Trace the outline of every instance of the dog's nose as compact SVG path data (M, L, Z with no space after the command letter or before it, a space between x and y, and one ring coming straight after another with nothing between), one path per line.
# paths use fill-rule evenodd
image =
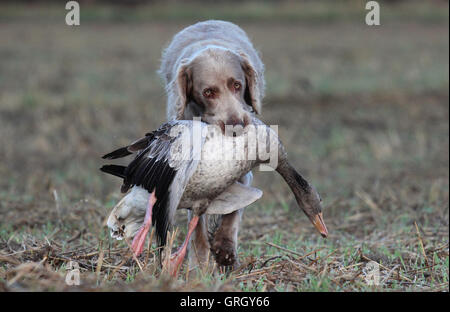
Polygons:
M228 118L224 126L225 130L226 131L223 131L225 135L236 137L241 135L243 133L244 129L248 124L248 122L246 116L244 116L244 119L241 119L236 116L237 115L233 115L229 118Z
M233 115L226 121L225 125L235 126L239 125L243 127L245 127L245 123L244 120L241 119L234 115Z

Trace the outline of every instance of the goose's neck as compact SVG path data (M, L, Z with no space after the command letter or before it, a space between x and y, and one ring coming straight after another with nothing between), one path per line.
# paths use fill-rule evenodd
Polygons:
M279 161L278 166L276 170L283 178L289 186L293 192L298 202L301 206L301 197L309 193L310 193L311 188L309 184L289 163L286 158L280 158Z
M321 199L316 190L288 163L285 152L279 161L278 166L276 169L287 183L293 192L297 202L300 207L323 237L327 237L328 233L326 226L323 220L321 208Z

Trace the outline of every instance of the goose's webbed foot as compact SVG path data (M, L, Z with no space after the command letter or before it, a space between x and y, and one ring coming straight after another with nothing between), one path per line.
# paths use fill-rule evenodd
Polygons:
M197 225L199 220L199 216L195 215L191 220L188 227L188 232L186 236L185 240L183 244L178 251L171 255L169 260L168 263L168 270L170 274L174 277L176 277L184 258L186 254L188 244L191 236L195 229Z

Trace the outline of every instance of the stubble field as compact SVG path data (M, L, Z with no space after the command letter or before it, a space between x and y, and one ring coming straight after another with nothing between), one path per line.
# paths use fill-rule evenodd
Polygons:
M29 20L25 8L0 5L0 206L0 290L94 290L333 291L448 291L449 255L449 112L448 3L421 13L413 10L405 17L397 6L379 28L367 27L357 15L346 18L326 18L331 14L307 7L317 19L292 18L288 20L230 16L249 34L265 63L267 90L261 119L270 124L276 124L293 164L318 190L324 200L324 216L330 235L328 239L321 238L298 207L286 184L275 173L255 171L255 186L264 190L264 196L245 210L239 238L240 268L228 274L218 272L213 263L188 279L183 273L176 281L166 277L155 264L154 245L137 260L132 257L126 243L112 241L104 224L105 218L120 196L120 180L100 173L101 155L131 141L165 122L165 89L157 74L161 51L178 30L208 16L228 18L200 10L200 16L157 19L145 18L145 13L121 19L106 9L96 8L86 12L87 20L78 27L68 27L49 10ZM78 262L81 274L81 286L67 286L65 279L70 261ZM369 260L379 264L380 285L370 287L366 281ZM175 245L179 245L186 228L186 213L180 212L177 218L178 233Z

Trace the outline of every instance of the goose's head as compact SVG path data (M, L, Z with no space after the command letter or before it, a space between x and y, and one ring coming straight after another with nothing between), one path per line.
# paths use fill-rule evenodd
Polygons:
M303 193L303 195L298 198L296 197L297 201L304 212L310 220L319 233L324 237L328 237L328 232L327 228L323 219L322 206L322 200L320 196L317 192L314 187L309 185L309 190Z

